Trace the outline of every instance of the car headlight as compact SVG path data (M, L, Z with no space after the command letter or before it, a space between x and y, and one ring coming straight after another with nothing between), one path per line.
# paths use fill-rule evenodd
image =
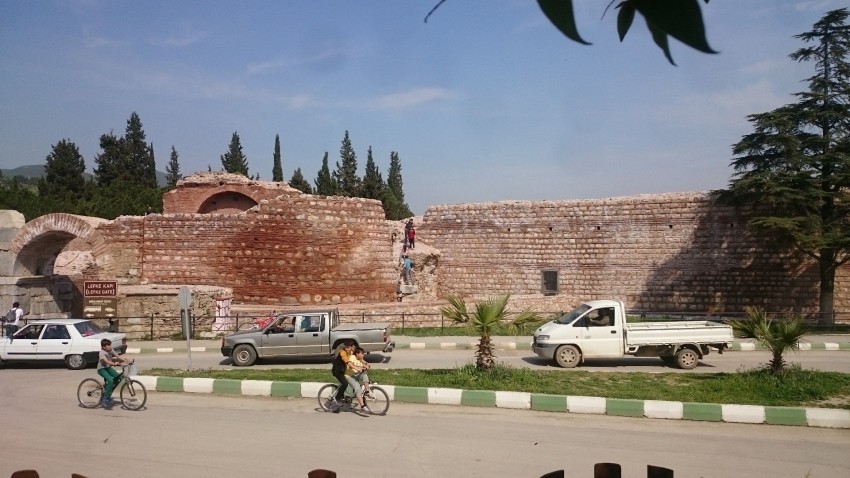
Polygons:
M550 336L548 335L540 335L536 336L536 341L539 342L545 341L549 340Z

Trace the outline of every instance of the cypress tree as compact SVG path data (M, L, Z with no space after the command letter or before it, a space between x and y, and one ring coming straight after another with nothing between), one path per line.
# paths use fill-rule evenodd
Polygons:
M390 163L387 180L387 189L391 192L391 196L384 196L384 206L388 219L395 220L402 219L413 216L413 214L404 199L403 184L401 169L401 163L397 152L393 151L390 156Z
M172 144L170 159L168 164L166 167L166 182L168 187L173 188L175 187L177 183L182 177L178 160L179 156L174 146Z
M371 146L368 147L367 159L365 168L366 170L362 181L360 197L375 199L382 199L384 190L386 186L382 176L373 159L373 155Z
M325 151L322 162L322 166L318 173L317 177L314 182L315 186L315 194L320 195L330 196L338 194L338 186L329 169L329 164L328 153Z
M234 132L230 143L228 152L221 156L221 161L223 169L229 173L240 174L249 177L248 170L247 157L243 154L242 147L238 133L239 132Z
M313 192L312 188L308 182L307 182L302 173L300 167L294 170L291 180L289 182L289 186L299 190L307 194L312 194Z
M353 149L351 143L348 130L346 130L342 143L340 151L340 162L336 162L336 169L332 174L338 186L338 194L348 197L357 197L360 192L360 179L357 174L357 163L356 154Z
M280 144L279 135L275 135L275 139L273 159L273 176L272 180L276 182L282 182L283 180L282 160L281 159Z

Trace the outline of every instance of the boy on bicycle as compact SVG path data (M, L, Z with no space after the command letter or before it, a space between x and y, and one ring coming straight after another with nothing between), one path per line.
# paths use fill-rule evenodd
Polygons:
M130 362L112 350L112 342L108 339L102 339L97 369L97 373L104 379L104 392L100 402L103 407L108 407L113 401L111 397L114 387L121 380L121 375L111 367Z
M333 413L339 413L341 405L340 404L344 396L348 383L345 374L348 362L351 358L354 347L354 341L349 339L344 342L342 347L334 358L332 364L332 375L337 379L340 384L335 395Z

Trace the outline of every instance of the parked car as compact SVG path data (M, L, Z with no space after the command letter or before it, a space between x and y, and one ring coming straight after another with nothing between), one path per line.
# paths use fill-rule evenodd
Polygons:
M396 344L390 340L390 325L386 323L371 323L339 324L339 315L337 309L319 309L281 312L259 329L238 332L222 338L221 353L226 357L230 357L236 366L249 366L254 364L258 358L303 357L331 357L345 340L351 339L360 347L369 352L376 351L391 352Z
M43 320L32 320L10 337L4 337L0 344L0 366L12 361L64 361L67 367L73 370L82 369L91 364L97 363L101 340L107 338L113 342L113 350L120 354L126 353L126 334L105 332L90 320L80 319L45 319Z

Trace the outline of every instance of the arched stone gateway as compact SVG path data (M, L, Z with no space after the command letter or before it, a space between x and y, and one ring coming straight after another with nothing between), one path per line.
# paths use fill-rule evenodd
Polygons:
M37 276L51 273L54 260L68 243L77 238L81 239L91 246L92 255L96 258L106 252L107 246L104 239L97 230L98 226L109 221L105 219L61 213L52 213L37 218L25 224L18 232L10 244L10 252L16 255L14 267L12 272L13 276Z

